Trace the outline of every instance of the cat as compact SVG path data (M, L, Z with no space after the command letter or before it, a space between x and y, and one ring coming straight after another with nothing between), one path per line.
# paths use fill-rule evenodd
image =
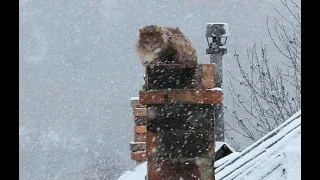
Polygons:
M188 38L178 27L174 28L154 25L149 25L139 29L139 38L136 44L136 50L140 58L141 64L146 67L147 66L156 64L160 63L183 64L193 66L197 66L197 52Z

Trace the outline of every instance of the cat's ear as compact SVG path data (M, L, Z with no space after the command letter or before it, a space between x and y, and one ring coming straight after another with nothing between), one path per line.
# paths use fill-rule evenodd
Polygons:
M157 26L156 31L157 32L161 32L162 31L162 27L161 26Z
M139 34L145 33L144 32L144 30L143 29L139 29Z

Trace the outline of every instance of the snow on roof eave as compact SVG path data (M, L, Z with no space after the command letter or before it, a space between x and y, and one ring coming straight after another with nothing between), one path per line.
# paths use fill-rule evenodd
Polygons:
M214 165L216 169L223 165L224 164L228 162L238 155L239 153L240 155L240 152L236 152L236 151L228 155L223 157L220 159L214 162Z
M116 180L144 180L145 174L146 176L147 168L147 163L146 161L136 166L133 170L134 171L127 171L121 176Z
M256 142L252 144L252 145L245 149L233 158L228 160L226 163L224 163L218 167L215 172L217 176L220 171L220 175L225 174L232 173L236 169L244 165L266 151L267 150L262 147L267 146L266 148L275 144L288 134L293 131L301 125L301 119L295 122L295 120L301 117L301 110L297 112L282 124ZM283 137L274 136L278 133L283 130L285 133ZM250 158L246 161L244 160L243 156L249 157ZM261 151L251 151L256 148L259 147L260 148L257 149ZM221 173L226 169L227 169L226 172ZM252 157L248 155L253 155L253 157ZM222 176L225 177L229 175L227 175ZM241 159L241 161L237 160ZM264 146L260 145L263 144Z
M132 171L125 171L124 174L123 174L116 180L125 180L134 172Z

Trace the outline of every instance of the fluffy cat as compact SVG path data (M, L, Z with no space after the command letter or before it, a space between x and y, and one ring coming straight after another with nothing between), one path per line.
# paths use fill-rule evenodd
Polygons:
M194 66L197 65L197 53L190 40L186 36L179 28L164 27L155 25L149 25L139 29L139 38L136 44L136 49L141 61L142 65L146 66L155 64L160 63L183 64Z

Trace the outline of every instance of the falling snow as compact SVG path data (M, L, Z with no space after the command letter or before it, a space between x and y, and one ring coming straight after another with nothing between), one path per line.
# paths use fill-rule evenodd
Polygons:
M178 27L188 35L197 49L199 63L209 63L209 57L206 53L207 44L204 35L206 24L213 21L220 21L228 23L230 31L227 45L228 51L224 58L224 68L233 71L236 65L232 54L236 49L240 56L245 56L247 45L262 42L271 44L268 33L265 28L265 17L275 14L270 2L276 6L279 2L269 0L265 1L239 1L229 0L212 2L211 0L193 1L174 1L162 0L158 1L142 0L137 1L127 0L90 1L86 0L47 0L43 1L29 0L19 0L19 179L24 180L53 179L58 180L74 180L85 179L84 174L89 174L91 179L96 179L101 174L96 174L96 166L104 167L106 180L114 180L121 176L134 175L129 169L138 174L132 178L137 180L145 178L146 167L144 163L136 167L134 162L129 158L130 150L129 142L133 141L133 132L132 109L130 105L130 100L136 100L144 77L144 70L134 49L138 28L148 24L158 24ZM250 142L240 137L235 133L231 133L244 149ZM269 55L270 60L279 58L275 49L269 48ZM225 92L224 103L232 107L232 100ZM228 88L228 82L231 78L229 74L224 73L225 83L224 89ZM225 115L226 122L237 126L237 122L231 122L229 116ZM183 125L192 129L192 125ZM185 109L185 113L189 116L189 112ZM233 87L238 91L244 91Z

